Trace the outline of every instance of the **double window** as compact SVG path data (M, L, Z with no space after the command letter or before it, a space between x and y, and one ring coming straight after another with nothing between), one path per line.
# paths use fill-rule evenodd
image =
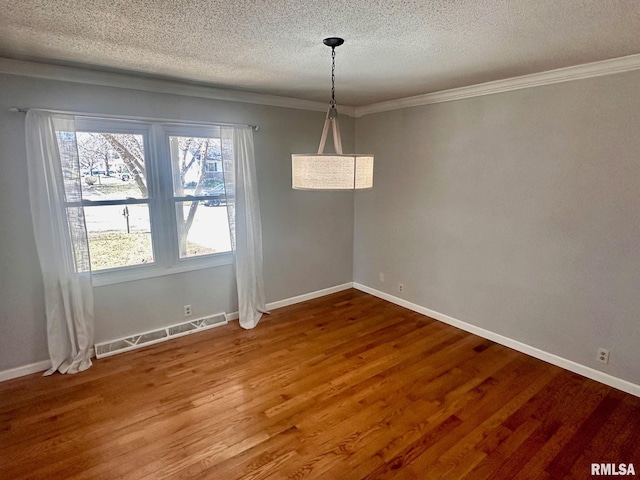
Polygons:
M231 263L231 247L222 148L219 128L212 126L185 126L109 120L76 119L76 136L82 179L82 193L92 270L96 284L104 283Z

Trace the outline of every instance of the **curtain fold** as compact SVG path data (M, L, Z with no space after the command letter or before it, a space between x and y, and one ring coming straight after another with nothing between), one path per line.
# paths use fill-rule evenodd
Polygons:
M84 214L82 205L81 176L73 117L30 110L26 116L26 142L30 203L37 250L44 282L48 345L52 366L44 375L49 375L57 371L64 373L76 373L90 367L94 331L93 300L88 243Z
M225 189L227 197L227 208L231 237L231 243L235 261L236 279L238 295L239 323L245 330L256 327L263 313L267 313L264 291L261 220L256 178L253 136L253 130L249 127L223 126L221 130L221 140Z

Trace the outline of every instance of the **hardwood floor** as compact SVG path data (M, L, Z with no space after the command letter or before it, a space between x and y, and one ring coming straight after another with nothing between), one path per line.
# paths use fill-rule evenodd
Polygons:
M73 478L101 479L180 478L409 479L530 479L591 478L590 463L632 463L640 474L640 399L621 392L355 290L350 290L275 311L251 331L243 331L237 323L94 362L94 368L73 376L31 376L0 383L0 477L4 479Z

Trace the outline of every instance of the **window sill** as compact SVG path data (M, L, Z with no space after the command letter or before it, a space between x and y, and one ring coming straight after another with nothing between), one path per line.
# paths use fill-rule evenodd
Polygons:
M154 265L128 268L115 271L94 273L92 275L92 283L93 287L97 287L157 277L222 266L234 264L233 254L230 252L214 255L206 259L192 260L188 260L171 267L165 267Z

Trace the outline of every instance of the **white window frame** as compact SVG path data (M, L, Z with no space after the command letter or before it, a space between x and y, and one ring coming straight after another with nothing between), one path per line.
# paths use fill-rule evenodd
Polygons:
M93 286L99 286L156 277L233 264L233 255L231 251L211 254L188 258L180 258L178 250L178 236L169 141L169 136L192 136L220 138L220 128L215 126L197 125L181 125L135 121L124 119L101 119L78 117L76 123L76 132L113 133L128 133L142 135L144 140L146 178L148 193L148 201L130 200L116 201L112 204L136 204L143 203L148 204L154 262L152 263L113 268L92 272ZM107 201L101 202L83 201L83 206L95 206L111 204ZM182 197L186 201L190 201L190 197Z

